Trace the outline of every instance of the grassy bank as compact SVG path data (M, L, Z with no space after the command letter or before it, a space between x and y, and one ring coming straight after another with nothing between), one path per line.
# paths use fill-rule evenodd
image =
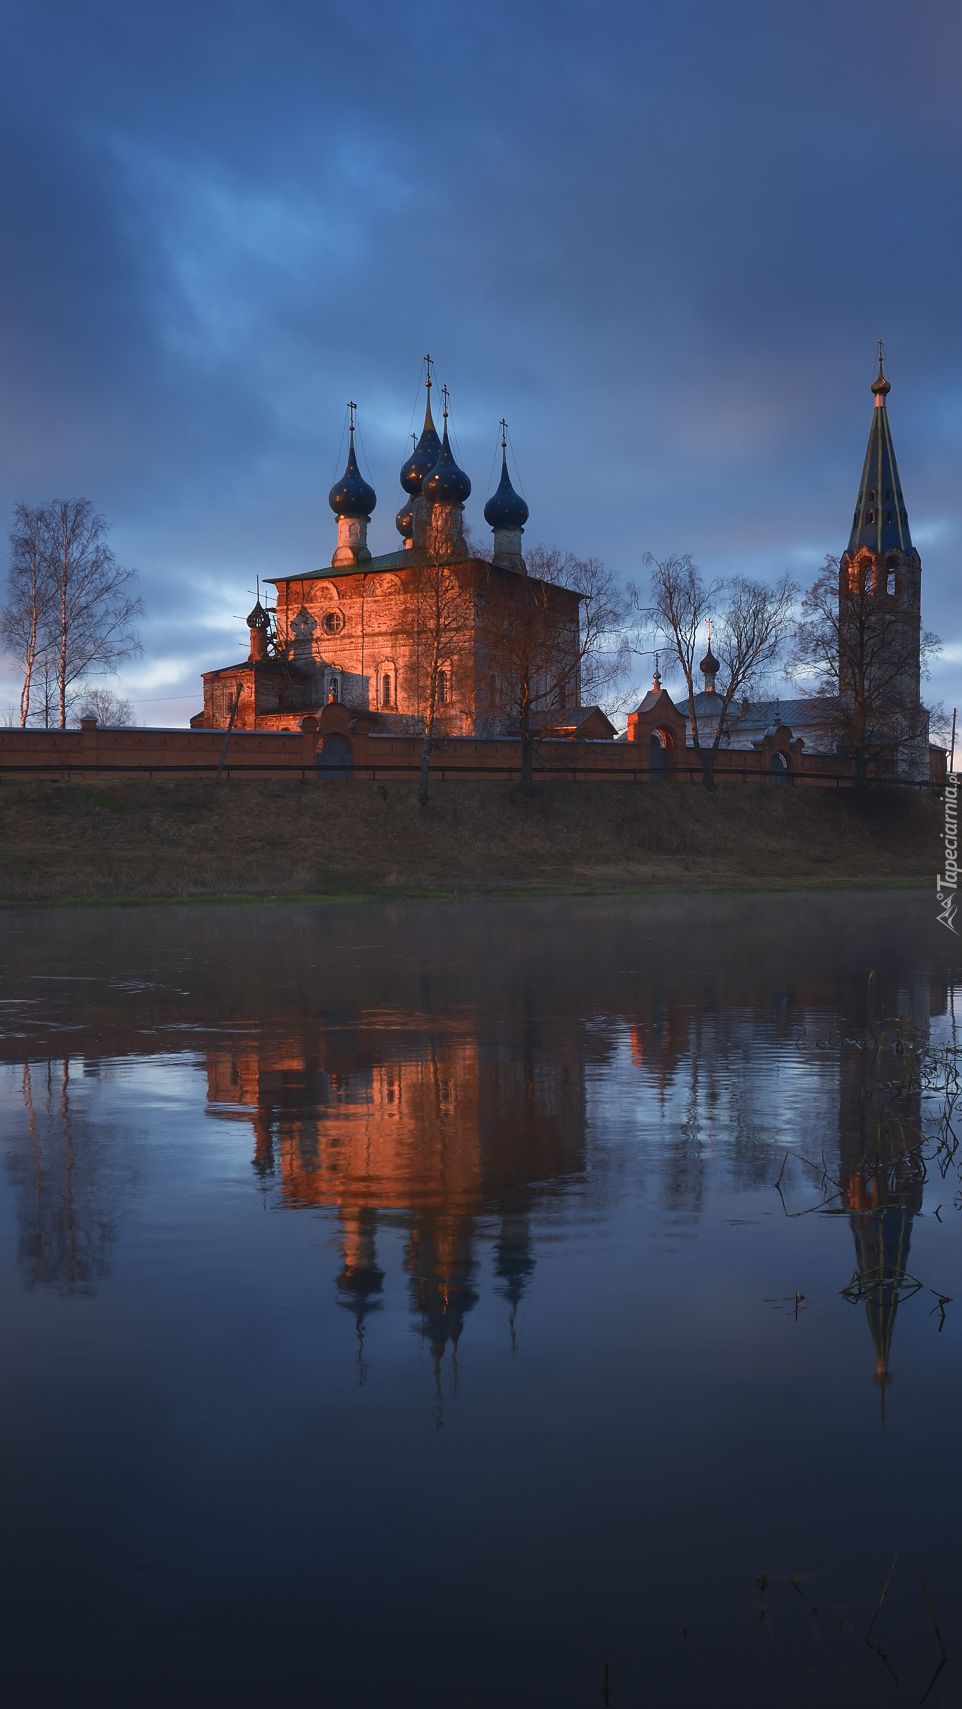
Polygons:
M617 782L545 783L527 804L514 785L492 781L437 783L429 809L418 809L415 783L266 780L216 784L212 780L154 781L135 779L93 785L70 782L3 783L0 787L0 902L24 902L350 893L625 891L655 887L742 888L922 883L933 880L940 858L941 805L929 792L878 790L863 799L848 790L728 783L710 797L701 787L677 784L633 785Z

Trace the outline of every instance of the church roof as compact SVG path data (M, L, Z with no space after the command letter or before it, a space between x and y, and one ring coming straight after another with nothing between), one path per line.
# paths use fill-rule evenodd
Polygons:
M739 702L731 703L728 713L728 724L743 731L754 729L766 730L783 723L794 730L821 726L829 714L830 703L811 696L792 699L781 699L752 702L745 710ZM699 719L717 717L720 713L724 698L717 693L701 693L695 696L695 712ZM688 699L678 704L678 709L686 718L690 715Z
M877 554L896 548L909 552L913 549L885 401L891 387L884 375L880 353L878 376L872 386L875 404L854 518L847 549L850 554L866 548Z

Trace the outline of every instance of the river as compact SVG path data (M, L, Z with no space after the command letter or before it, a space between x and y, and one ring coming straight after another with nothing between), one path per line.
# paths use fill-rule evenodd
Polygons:
M878 1134L887 1097L854 1040L883 1015L912 1017L923 1038L951 1044L959 957L927 894L880 893L21 911L6 914L0 964L0 1276L3 1348L3 1669L8 1701L21 1705L358 1707L362 1709L589 1709L596 1705L732 1709L916 1701L955 1705L962 1690L962 1572L959 1543L962 1275L958 1169L921 1165L912 1138L880 1164ZM931 1109L909 1098L907 1123L930 1124ZM882 1611L865 1636L897 1553Z

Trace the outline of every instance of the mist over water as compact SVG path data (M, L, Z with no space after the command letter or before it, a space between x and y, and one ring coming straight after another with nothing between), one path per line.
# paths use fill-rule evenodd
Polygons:
M858 895L104 909L8 914L0 966L0 1286L2 1293L5 1681L17 1704L482 1706L571 1709L610 1705L811 1705L919 1701L941 1658L919 1568L949 1657L926 1702L955 1704L962 1661L957 1469L962 1281L958 1174L878 1152L884 1097L851 1039L883 1015L904 1015L932 1039L954 1039L955 946L936 926L930 895ZM864 1639L896 1551L900 1557L868 1648Z

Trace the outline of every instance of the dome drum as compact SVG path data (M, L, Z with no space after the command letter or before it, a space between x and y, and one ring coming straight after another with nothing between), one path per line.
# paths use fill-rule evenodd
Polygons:
M349 454L344 474L330 491L329 503L338 520L338 544L332 559L332 567L354 565L370 560L371 554L367 544L367 526L377 501L374 489L363 479L357 464L354 443L354 429L351 425Z
M514 491L507 471L505 441L501 444L503 453L501 478L498 488L484 507L484 517L493 530L494 538L493 564L523 574L527 573L522 553L523 528L529 517L529 509L525 500Z

